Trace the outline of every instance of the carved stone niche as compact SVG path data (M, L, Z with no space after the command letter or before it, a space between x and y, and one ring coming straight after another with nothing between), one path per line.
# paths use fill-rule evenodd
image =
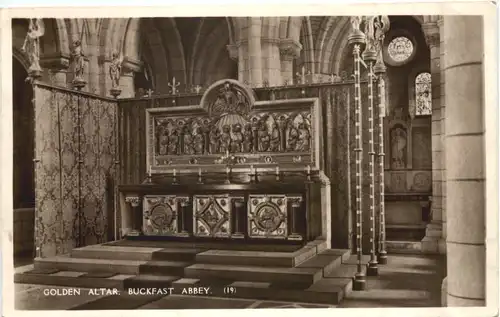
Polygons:
M410 132L407 123L401 120L391 120L386 131L387 138L386 139L386 146L388 155L386 155L386 168L393 170L405 170L411 167L411 143Z
M308 164L314 169L319 169L320 147L319 129L320 125L318 98L260 101L256 101L254 91L235 80L226 79L217 82L207 89L199 105L183 107L147 109L147 169L154 174L171 173L174 168L180 173L196 173L200 171L221 171L231 164L233 171L247 171L252 166L260 171L274 170L278 165L281 171L288 169L299 168L303 170Z

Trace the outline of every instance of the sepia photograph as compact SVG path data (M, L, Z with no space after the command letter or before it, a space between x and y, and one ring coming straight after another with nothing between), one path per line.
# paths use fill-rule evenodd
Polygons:
M11 14L5 25L12 41L2 41L2 56L9 72L2 68L2 80L9 81L10 136L12 148L2 143L2 156L12 159L11 174L2 170L3 181L13 188L4 199L13 202L1 211L6 214L3 237L10 235L11 252L2 254L11 285L2 289L11 295L15 311L54 311L303 308L312 309L489 307L498 312L498 157L497 102L496 54L498 36L494 14L437 10L435 14L413 15L414 9L392 14L366 8L337 16L334 10L307 15L280 15L279 11L256 10L257 15L213 13L207 15L151 16L75 16L76 11L63 15Z

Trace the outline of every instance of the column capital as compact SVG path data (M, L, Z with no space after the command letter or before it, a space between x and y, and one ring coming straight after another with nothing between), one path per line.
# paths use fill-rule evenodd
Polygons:
M282 58L286 58L293 59L299 57L302 49L302 45L297 41L290 38L285 38L287 39L281 39L279 43L280 55Z
M237 44L227 44L226 47L229 53L229 57L233 60L237 61L239 57L239 45Z
M62 70L68 69L70 64L70 57L68 54L58 53L60 54L55 54L43 55L40 60L40 63L43 68Z
M431 48L432 47L438 47L440 44L440 36L439 27L437 22L430 22L422 25L422 30L424 34L427 45Z

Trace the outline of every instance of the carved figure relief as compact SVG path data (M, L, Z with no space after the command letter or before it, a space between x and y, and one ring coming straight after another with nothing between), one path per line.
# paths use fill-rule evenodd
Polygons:
M250 207L248 210L249 230L249 236L256 238L285 238L287 234L287 220L286 216L287 210L286 196L277 196L255 195L251 195L249 198L251 202Z
M202 129L201 127L197 127L195 130L195 134L193 138L193 146L194 154L202 154L204 151L204 145L205 141Z
M299 133L298 137L298 141L296 149L298 151L309 151L310 147L310 132L309 130L304 123L300 123L298 131Z
M178 129L177 131L176 129L172 131L169 137L168 149L168 153L169 155L173 155L178 154L178 146L180 137L179 136Z
M210 153L213 154L220 153L220 143L221 133L219 129L217 128L213 128L210 132Z
M240 124L235 124L236 125L233 125L232 133L233 131L231 142L231 152L235 153L242 152L242 145L243 139L242 128Z
M398 125L391 129L390 137L391 143L391 169L402 169L406 168L407 162L406 163L407 140L407 134L405 129L402 126Z
M244 132L242 138L242 144L243 152L249 153L250 152L253 150L253 135L252 128L250 124L246 124L244 130Z
M169 133L168 129L167 129L162 126L160 126L159 130L158 128L159 138L159 146L158 153L161 155L166 155L168 152L169 137Z
M184 144L184 154L188 154L189 155L194 154L194 148L192 131L188 128L190 127L185 127L184 132L183 138Z
M258 134L259 142L259 151L264 152L268 151L270 144L270 137L267 128L266 124L262 123L259 128Z
M280 132L277 124L273 124L272 126L272 130L270 144L270 151L274 152L278 152L280 149L281 138L280 137Z
M224 153L230 150L231 142L231 130L229 125L224 125L222 128L222 133L220 137L220 144L219 151L222 153Z
M120 86L119 85L121 74L123 58L118 52L113 52L112 56L112 60L110 65L109 68L109 73L112 84L112 89L116 89Z

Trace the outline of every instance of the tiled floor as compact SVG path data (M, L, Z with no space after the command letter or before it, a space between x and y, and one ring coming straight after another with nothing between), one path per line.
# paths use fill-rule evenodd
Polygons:
M390 255L388 265L379 266L379 277L368 277L367 290L358 292L350 292L338 307L440 307L440 289L446 266L443 257L438 257L418 255ZM56 296L47 296L43 293L52 287L37 285L28 285L16 284L16 309L55 309L64 310L71 309L84 310L107 309L224 309L253 308L326 308L335 306L256 300L174 295L170 296L132 296L124 293L118 296L105 296L89 295L87 289L81 289L81 296L65 296L63 300Z

